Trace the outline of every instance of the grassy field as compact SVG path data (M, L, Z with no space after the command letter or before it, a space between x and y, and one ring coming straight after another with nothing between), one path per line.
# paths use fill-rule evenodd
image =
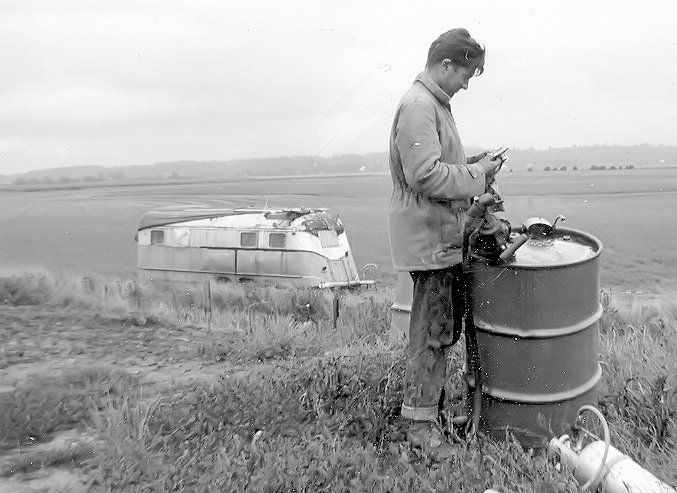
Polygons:
M579 488L571 473L557 469L555 462L510 441L495 443L480 436L464 437L451 424L444 429L458 450L454 458L439 464L403 441L405 431L399 417L404 356L402 345L389 341L390 305L394 297L395 273L391 270L385 216L391 184L387 175L278 178L230 182L167 183L71 189L5 190L0 196L0 440L0 492L109 492L220 491L481 492L492 486L501 492L575 492ZM673 212L677 199L677 170L637 169L629 170L506 173L500 181L509 219L515 224L537 215L551 220L564 213L568 227L592 233L603 241L600 337L600 358L603 374L598 405L608 419L614 445L668 483L677 485L677 295L677 254ZM214 285L211 316L207 312L201 289L140 284L135 278L135 226L143 213L157 206L195 203L219 206L328 207L343 218L358 264L377 263L377 284L371 289L341 295L341 316L333 327L330 293L257 286ZM450 352L447 409L464 411L462 342Z
M0 196L0 270L22 269L28 267L43 266L54 272L133 276L136 269L136 246L134 238L138 221L145 212L158 206L182 204L205 204L219 206L289 207L293 206L326 207L341 217L346 226L356 262L360 265L371 263L378 265L376 278L392 286L396 278L391 266L386 220L387 206L391 189L390 178L385 175L294 177L221 182L187 183L160 183L152 185L33 190L6 190ZM531 172L503 173L499 180L508 218L515 226L536 215L553 221L560 213L567 217L566 226L588 232L603 241L602 285L651 292L672 289L677 278L677 228L673 227L675 206L677 202L677 169L634 169L630 170Z
M343 296L340 321L334 329L330 314L331 301L327 292L253 286L214 285L212 318L207 317L201 292L100 277L57 276L29 272L0 281L0 492L163 492L170 491L317 492L481 492L492 486L501 492L576 492L579 487L570 472L557 470L556 462L538 452L525 451L515 441L493 442L479 435L469 438L450 425L444 429L458 452L453 458L440 463L404 442L405 424L398 419L404 358L402 346L388 342L391 290L382 286ZM677 301L667 298L650 307L606 294L602 299L600 361L604 369L598 405L609 421L612 444L668 483L677 484L677 360ZM446 407L460 414L464 408L461 341L450 354Z

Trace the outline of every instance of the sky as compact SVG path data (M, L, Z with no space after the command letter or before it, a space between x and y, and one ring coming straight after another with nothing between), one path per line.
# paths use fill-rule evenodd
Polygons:
M182 160L209 161L283 156L386 152L391 122L398 101L424 66L428 47L437 36L453 27L465 27L487 50L485 72L452 98L452 108L464 145L491 149L503 146L520 149L594 145L677 144L677 2L665 0L470 1L402 0L378 1L259 0L129 1L23 0L19 2L0 1L0 174L82 165L123 166Z

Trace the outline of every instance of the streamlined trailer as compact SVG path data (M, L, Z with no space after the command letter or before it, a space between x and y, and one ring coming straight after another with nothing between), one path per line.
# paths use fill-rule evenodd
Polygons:
M187 208L166 208L150 211L143 216L138 227L138 274L142 279L197 282L212 279L223 281L257 281L298 286L334 287L367 284L374 282L360 280L343 224L337 216L331 215L324 209L291 208L287 209L217 209L191 207Z

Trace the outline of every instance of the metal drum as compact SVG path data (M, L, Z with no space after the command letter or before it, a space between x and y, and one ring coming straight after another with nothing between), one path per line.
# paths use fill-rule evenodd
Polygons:
M482 406L480 416L480 429L494 438L505 438L507 429L526 447L545 447L549 438L562 432L566 424L572 424L580 407L585 404L596 404L598 383L602 373L598 360L598 323L602 313L599 297L599 259L603 245L595 237L576 230L557 228L547 236L529 239L517 252L513 261L493 267L480 258L472 258L470 268L474 317L482 371ZM474 388L474 382L470 378L469 387Z
M391 308L391 329L389 335L390 342L401 340L407 341L409 336L409 324L413 294L413 281L409 272L399 272L398 277L396 291L396 296Z

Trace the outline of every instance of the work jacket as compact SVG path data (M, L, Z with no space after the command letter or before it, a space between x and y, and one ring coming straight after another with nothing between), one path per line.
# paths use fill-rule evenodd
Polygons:
M466 156L449 106L450 98L424 71L415 80L412 86L402 98L397 109L391 131L389 151L393 190L389 204L388 221L391 250L394 268L400 271L434 270L449 267L462 261L462 236L467 210L473 197L485 192L485 173L479 164L466 164Z

